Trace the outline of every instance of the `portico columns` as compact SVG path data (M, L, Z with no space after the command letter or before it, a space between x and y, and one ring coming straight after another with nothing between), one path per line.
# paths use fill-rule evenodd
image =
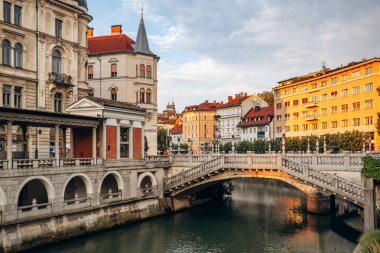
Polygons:
M75 135L74 131L75 132L74 128L71 128L70 131L70 158L74 158L75 153L74 146Z
M92 129L92 156L94 164L96 164L97 154L96 143L97 145L96 134L96 129L94 126Z
M7 124L7 153L8 167L11 168L12 168L13 159L12 148L12 122L9 121Z
M62 138L62 147L63 145L62 156L64 158L66 158L66 130L67 130L66 128L62 128L63 135Z
M60 129L59 125L56 125L55 128L55 154L56 164L59 165L60 153L59 141L60 135Z

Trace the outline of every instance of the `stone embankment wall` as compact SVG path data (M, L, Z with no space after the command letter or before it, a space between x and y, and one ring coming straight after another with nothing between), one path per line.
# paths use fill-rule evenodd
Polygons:
M132 222L139 221L149 218L155 217L164 214L164 210L158 198L154 197L148 199L109 204L105 206L69 213L62 215L57 215L50 217L41 217L37 219L27 221L20 223L9 224L1 227L0 240L0 252L5 253L16 252L30 249L77 236L95 232Z

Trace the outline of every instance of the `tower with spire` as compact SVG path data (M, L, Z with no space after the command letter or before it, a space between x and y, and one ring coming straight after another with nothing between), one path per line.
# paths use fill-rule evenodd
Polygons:
M137 36L135 41L130 37L122 32L122 25L116 25L112 26L110 35L94 37L93 28L89 28L88 37L89 61L88 68L88 79L90 94L94 96L109 99L113 99L119 101L133 103L148 110L147 111L144 133L149 148L148 155L157 155L157 85L158 81L157 68L159 57L150 50L148 37L144 21L144 13L142 8L141 10L140 21L138 29ZM110 70L108 74L104 70Z

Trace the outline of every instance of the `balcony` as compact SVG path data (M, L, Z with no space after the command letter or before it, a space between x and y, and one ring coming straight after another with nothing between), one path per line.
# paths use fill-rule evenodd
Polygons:
M309 115L303 118L307 121L311 121L318 120L319 119L319 115Z
M319 106L319 102L315 101L316 102L309 102L308 105L307 103L305 107L308 108L318 107Z
M75 86L72 83L72 77L70 75L62 74L64 73L60 74L54 72L50 72L49 75L49 80L51 83L55 83L56 85L71 86Z

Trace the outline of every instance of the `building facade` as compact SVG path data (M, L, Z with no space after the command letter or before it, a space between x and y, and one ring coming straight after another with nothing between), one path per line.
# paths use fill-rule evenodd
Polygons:
M193 153L198 153L207 151L211 151L212 148L215 144L215 130L216 122L215 118L217 106L221 104L215 101L211 103L207 100L199 105L187 106L182 114L183 120L183 142L189 145L190 148Z
M169 135L171 139L171 143L174 145L178 145L182 144L183 140L183 126L182 124L174 126L169 132Z
M216 135L220 142L220 143L224 144L230 142L239 142L241 139L241 135L240 128L236 126L240 123L241 118L258 102L261 106L267 106L267 103L263 99L256 95L248 96L247 93L241 93L234 96L236 97L230 96L228 98L228 103L222 104L217 107L216 114L217 124Z
M371 137L372 149L380 150L380 139L377 133L376 127L377 121L378 105L380 98L377 90L380 83L380 58L367 59L357 62L353 62L347 65L334 69L329 69L323 66L321 71L315 72L305 76L301 76L278 82L278 86L274 88L275 132L275 137L280 138L284 134L288 137L294 137L312 135L321 135L356 130L368 133Z
M51 0L42 1L33 0L29 1L0 1L0 42L2 46L0 53L0 87L2 94L0 98L0 106L12 108L30 109L57 112L64 112L65 107L87 95L88 85L86 81L87 48L86 35L87 27L92 18L87 12L87 4L85 0L69 0L65 1ZM21 152L21 157L51 157L51 139L52 135L50 129L33 127L19 129L12 128L13 135L25 136L13 148L13 152ZM5 145L5 128L0 126L0 147Z
M133 40L128 36L122 33L122 25L111 26L111 35L95 37L93 35L93 28L89 28L88 35L89 58L87 71L89 86L89 95L96 97L118 101L133 103L147 110L145 126L145 136L148 148L148 154L157 155L157 64L160 58L150 51L143 17L141 15L140 25L136 41Z
M274 107L272 106L262 107L258 104L256 104L255 107L251 108L247 114L242 117L240 122L237 127L240 128L241 137L241 141L248 141L253 142L258 140L263 141L268 141L274 139L274 124L273 120L274 116Z

